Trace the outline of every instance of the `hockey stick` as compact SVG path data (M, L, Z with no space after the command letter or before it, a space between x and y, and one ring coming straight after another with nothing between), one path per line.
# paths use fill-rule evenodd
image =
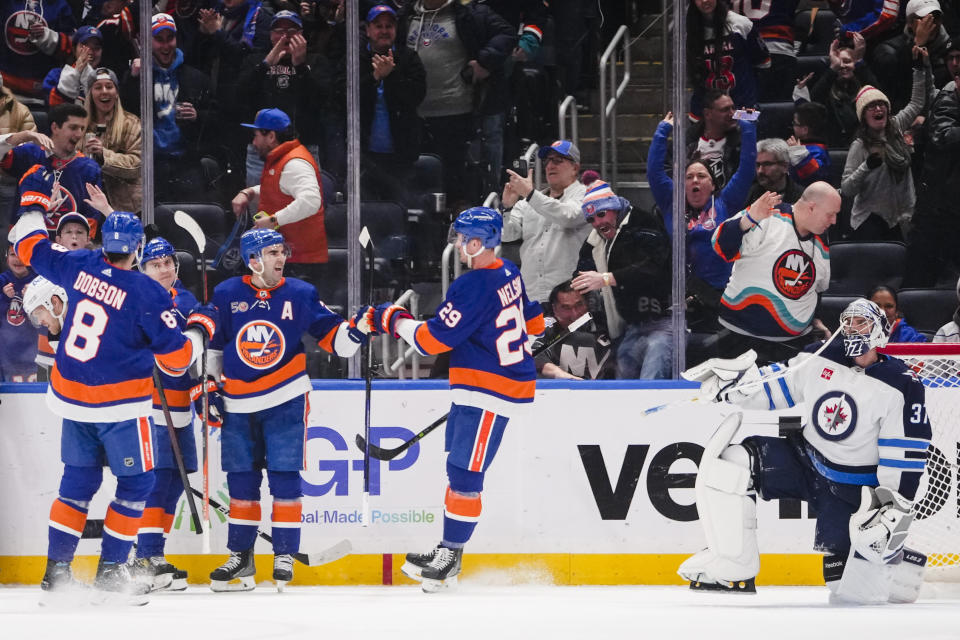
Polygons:
M813 359L812 356L819 356L841 331L842 327L839 328L809 357L793 367L785 367L754 380L738 383L739 378L729 385L717 393L745 392L758 389L765 383L785 377L788 373L795 372L800 369ZM688 399L675 401L648 408L641 413L642 418L661 411L692 403L707 401L712 403L716 398L707 398L703 396L697 396Z
M244 212L242 215L238 216L235 223L227 237L213 258L211 263L213 268L218 269L224 256L229 249L235 239L241 228L245 227L248 222L248 213Z
M445 422L449 415L449 411L411 438L394 449L385 449L369 443L368 439L358 433L355 440L357 447L364 451L369 451L370 456L379 460L388 461L393 459L416 443ZM563 341L592 319L592 315L588 312L570 324L567 330L554 337L549 343L542 345L531 354L535 357Z
M181 450L171 416L164 388L156 366L153 373L154 383L159 396L168 434L170 440L173 453L184 489L191 488L185 467ZM191 491L186 492L188 505L194 526L198 535L202 535L204 531L200 521L200 517Z
M371 339L369 336L362 349L362 357L365 362L366 368L364 377L365 381L364 436L366 442L370 441L371 411L372 387L372 351L370 343ZM370 510L369 506L370 452L369 447L365 447L363 461L362 521L361 525L365 527L369 526ZM364 249L366 257L368 273L368 295L371 300L373 295L374 251L373 244L366 226L364 226L359 235L358 241Z
M209 477L209 426L208 422L209 408L209 396L207 388L207 356L208 352L207 337L204 332L204 346L201 358L202 415L201 420L202 427L203 507L203 521L205 525L203 529L202 548L203 553L210 553L210 519L209 508L210 504ZM206 236L196 221L182 210L178 210L174 212L174 222L186 231L192 238L198 249L201 269L202 289L202 301L205 306L208 302L206 265L204 255L206 244Z
M348 555L352 552L352 544L348 539L344 539L330 547L321 551L309 553L300 552L293 554L294 559L307 566L317 566L329 563ZM212 507L228 518L230 510L210 496L209 502ZM259 537L272 544L272 536L264 532L258 528L257 533ZM203 496L199 491L191 487L191 491L198 497Z

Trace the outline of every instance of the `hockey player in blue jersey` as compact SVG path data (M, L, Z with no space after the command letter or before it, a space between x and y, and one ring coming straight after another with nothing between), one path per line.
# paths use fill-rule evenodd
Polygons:
M529 300L518 267L496 256L495 249L501 243L502 217L497 211L481 206L461 212L453 224L460 260L471 269L452 283L435 317L425 322L415 321L405 308L387 303L376 307L373 324L376 331L400 337L426 355L450 352L449 378L453 400L446 427L447 477L442 541L427 554L407 554L402 573L421 582L424 592L435 592L456 585L464 546L470 540L480 516L484 477L497 452L508 422L534 401L536 368L527 337L543 333L544 321L539 302Z
M824 553L824 576L832 602L860 603L913 602L919 594L926 556L904 546L914 514L913 504L926 463L931 430L926 414L924 386L902 361L878 354L877 348L886 345L889 328L884 314L874 302L858 298L841 315L842 342L833 342L816 355L816 344L787 363L756 369L752 350L732 360L712 359L683 373L685 378L701 382L701 396L753 409L783 409L804 403L806 408L802 428L784 437L749 437L731 446L743 415L737 411L725 419L705 447L696 483L697 507L709 546L685 561L677 572L695 588L726 591L753 591L760 560L756 537L756 497L766 500L791 498L807 501L817 512L815 550Z
M187 572L176 567L166 560L164 553L165 542L174 520L176 508L184 488L174 455L158 390L153 393L153 433L155 452L155 486L146 501L137 538L136 557L132 565L132 572L137 579L150 584L154 590L166 589L180 591L186 589ZM185 328L187 318L199 304L193 294L182 285L178 278L179 266L174 248L165 238L157 237L146 243L140 265L140 270L163 287L172 298L174 315L180 328ZM194 435L191 391L197 379L189 373L175 377L161 371L160 378L186 471L190 474L198 469L196 443Z
M311 385L305 369L306 360L301 338L305 332L314 337L325 350L343 357L353 356L371 329L368 317L360 313L351 323L328 309L320 300L314 285L282 275L288 254L282 234L270 229L252 229L241 236L241 253L253 274L229 279L216 287L213 300L220 310L208 364L214 380L221 380L224 411L221 441L221 468L226 472L230 503L227 545L231 555L226 562L210 574L213 591L250 590L255 587L254 545L261 517L260 490L265 468L273 501L272 509L274 564L273 576L281 590L293 575L293 554L299 550L302 497L300 471L304 469L304 451Z
M69 304L47 394L47 406L62 418L61 453L64 469L58 494L50 511L48 561L41 587L50 599L75 587L70 566L85 523L90 502L101 484L104 463L117 478L116 494L105 515L101 556L93 586L96 600L146 604L149 588L131 579L126 563L146 501L153 486L155 462L151 419L152 373L154 363L173 376L186 371L202 348L202 331L213 332L209 317L190 317L186 331L180 330L170 296L156 283L134 269L144 243L142 223L132 213L114 212L104 222L102 251L78 250L69 252L49 241L42 212L28 209L13 228L10 238L23 262L68 291Z

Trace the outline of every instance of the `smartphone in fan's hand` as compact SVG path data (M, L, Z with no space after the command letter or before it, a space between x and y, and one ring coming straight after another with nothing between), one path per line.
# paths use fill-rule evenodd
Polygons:
M512 160L511 169L518 174L524 177L528 176L529 168L528 163L526 159L521 158L521 159Z
M737 120L755 121L759 118L760 114L759 110L751 109L738 109L733 113L733 118Z

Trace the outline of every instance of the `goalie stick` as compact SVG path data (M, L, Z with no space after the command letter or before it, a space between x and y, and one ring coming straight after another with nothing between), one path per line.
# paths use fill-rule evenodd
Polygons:
M721 389L718 393L731 393L735 391L745 391L758 388L765 383L785 377L789 372L795 372L812 360L812 356L817 356L824 351L829 344L839 335L842 329L842 325L814 352L798 364L792 367L786 367L757 379L737 384L739 378L730 385ZM664 410L691 403L701 402L707 399L701 395L683 400L675 401L655 406L642 411L641 417L645 417ZM708 400L712 402L717 398L712 398Z
M365 366L365 384L364 433L365 441L369 443L370 435L372 387L372 370L373 362L372 357L371 338L369 335L361 350ZM367 294L372 300L374 279L374 247L368 230L365 225L359 235L358 239L365 252L367 264L368 284ZM369 495L370 469L370 449L364 447L363 468L362 516L361 526L365 527L369 526L370 520Z
M321 551L309 553L300 552L293 554L294 559L307 566L318 566L339 560L352 552L352 544L348 539L344 539L330 547ZM229 509L210 496L209 501L211 506L225 516L229 517ZM257 535L272 545L273 537L258 528ZM199 491L191 487L191 491L198 497L203 496Z
M357 434L355 442L362 451L369 451L370 456L379 460L388 461L393 459L416 443L445 422L449 416L449 412L437 419L431 424L397 447L390 449L381 448L369 442L369 431L367 437ZM592 315L588 312L570 324L565 332L560 333L549 342L539 347L532 353L534 357L563 341L592 319Z
M202 410L201 423L202 427L203 519L202 549L203 553L210 553L210 528L209 499L210 495L209 486L209 426L208 422L209 408L209 396L207 386L207 362L208 348L207 337L204 332L203 343L204 347L201 357L201 370ZM202 303L206 305L208 300L206 264L205 260L206 236L196 221L182 210L175 210L174 215L174 222L190 235L197 247L201 270L202 294Z

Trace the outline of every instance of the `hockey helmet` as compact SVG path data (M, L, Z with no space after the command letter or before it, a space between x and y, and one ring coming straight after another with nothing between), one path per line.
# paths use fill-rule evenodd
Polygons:
M158 236L148 241L144 247L139 269L144 272L147 264L152 260L163 258L169 256L173 259L174 270L178 275L179 269L179 263L175 249L165 238Z
M885 346L888 340L890 327L885 314L877 304L864 298L858 298L849 304L841 314L840 321L845 353L848 357L860 356L873 348Z
M137 253L137 258L139 263L145 241L144 228L139 218L134 214L122 211L115 211L106 217L103 223L102 232L102 248L105 253L126 254Z
M63 288L42 276L38 275L26 285L23 291L23 310L34 326L39 328L40 324L38 318L34 316L34 311L41 307L45 308L62 323L66 311L67 295ZM55 313L52 300L53 296L57 296L63 305L60 315Z
M488 207L474 207L463 211L457 217L453 224L453 229L455 233L463 235L465 242L475 238L480 240L486 249L493 249L500 245L503 222L501 214L495 210Z
M245 263L248 264L251 258L257 258L258 260L262 258L262 250L270 246L279 244L284 245L284 237L277 231L272 229L258 228L248 230L241 235L241 252Z

